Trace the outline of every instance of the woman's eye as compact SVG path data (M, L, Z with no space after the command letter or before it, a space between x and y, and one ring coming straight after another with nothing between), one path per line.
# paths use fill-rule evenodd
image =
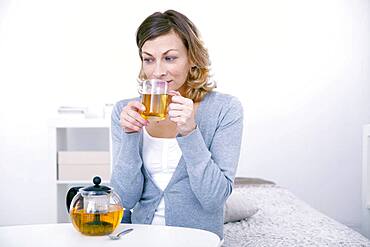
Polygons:
M154 60L151 58L143 58L143 62L146 63L150 63Z
M175 60L176 59L178 58L174 56L167 56L166 55L165 60L170 62Z

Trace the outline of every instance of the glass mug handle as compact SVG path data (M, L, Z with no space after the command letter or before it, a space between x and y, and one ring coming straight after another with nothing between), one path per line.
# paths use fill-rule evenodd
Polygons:
M144 80L142 80L139 78L137 78L137 84L138 82L137 87L138 92L141 96L143 93L143 88Z

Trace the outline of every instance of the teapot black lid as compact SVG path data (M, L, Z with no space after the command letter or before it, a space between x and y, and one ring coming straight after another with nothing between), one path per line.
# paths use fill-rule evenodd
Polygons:
M89 191L100 192L105 192L109 193L111 192L111 188L107 186L101 185L100 186L101 180L102 179L98 176L97 176L93 178L93 180L94 186L91 186L83 188L83 190L89 192Z

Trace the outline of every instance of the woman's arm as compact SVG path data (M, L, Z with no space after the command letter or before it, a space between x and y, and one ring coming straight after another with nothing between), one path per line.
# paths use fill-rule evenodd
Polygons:
M228 106L225 106L218 117L218 125L209 149L207 147L201 133L198 128L185 137L177 137L178 142L185 160L191 187L194 193L204 209L211 211L218 209L220 205L224 203L232 191L232 186L236 171L239 159L243 125L243 111L241 103L235 98L232 98Z
M143 189L144 178L141 171L142 161L139 151L140 132L125 133L121 127L120 122L120 115L122 108L126 105L119 102L115 106L112 112L112 123L111 127L112 137L112 153L113 165L111 181L111 185L119 195L125 208L130 209L134 207L141 197Z

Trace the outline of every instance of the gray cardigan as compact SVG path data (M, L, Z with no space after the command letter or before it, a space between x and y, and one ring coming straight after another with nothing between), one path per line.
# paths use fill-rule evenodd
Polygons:
M196 113L196 120L197 128L187 136L176 136L177 141L182 152L182 156L170 181L164 191L159 189L143 164L142 157L142 131L133 133L125 133L119 125L121 109L131 100L123 100L116 103L112 113L112 138L113 168L111 180L111 185L120 196L124 207L129 210L133 208L132 223L143 224L151 224L156 209L163 196L165 201L165 217L166 225L188 227L207 230L216 233L222 240L223 236L224 212L224 204L231 192L239 158L243 124L243 111L241 103L235 97L217 92L209 92L200 103Z

